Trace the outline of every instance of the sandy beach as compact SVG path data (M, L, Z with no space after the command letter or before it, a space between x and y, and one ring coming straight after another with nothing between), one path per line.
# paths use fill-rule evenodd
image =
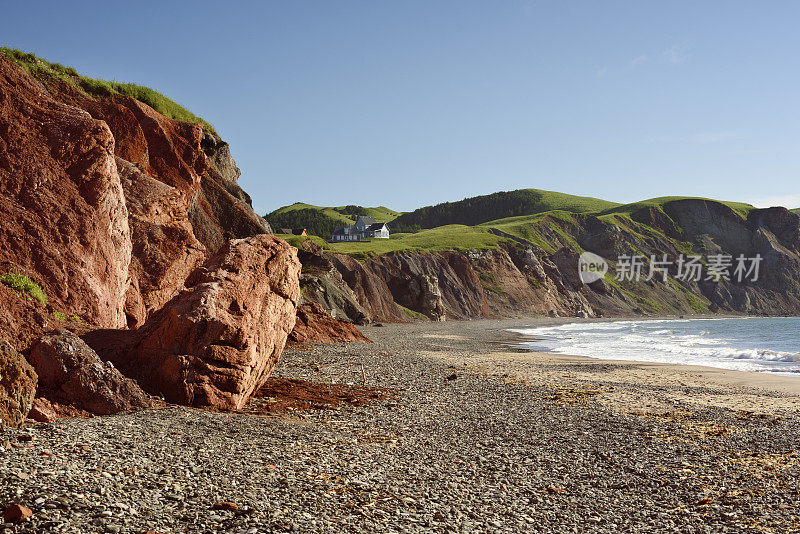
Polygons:
M0 532L204 532L564 532L800 532L797 502L800 497L800 419L796 415L798 385L789 378L691 367L596 360L521 351L512 347L520 339L507 330L547 319L399 324L361 328L374 343L329 344L285 351L277 376L332 385L341 393L379 391L370 403L343 403L323 409L318 401L279 411L259 410L280 403L261 397L249 413L220 413L177 407L89 419L66 419L4 432L0 446L0 500L25 503L35 514L28 523L0 526Z
M532 351L515 348L518 344L528 340L526 336L509 331L538 325L560 323L565 320L533 319L533 320L479 321L464 323L460 333L422 333L423 338L465 342L469 339L482 339L497 345L497 350L484 353L480 351L464 355L452 350L422 351L421 355L504 379L551 385L562 388L581 387L593 390L596 401L608 407L630 413L666 412L687 404L695 408L710 406L778 415L794 414L800 410L800 378L770 373L738 371L704 366L602 359Z

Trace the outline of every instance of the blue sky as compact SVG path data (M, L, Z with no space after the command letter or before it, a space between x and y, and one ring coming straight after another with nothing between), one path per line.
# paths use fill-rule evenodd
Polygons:
M768 205L800 206L800 31L800 2L654 2L489 0L305 1L257 2L101 2L5 3L0 21L0 42L74 67L89 76L140 83L155 88L211 122L230 145L243 174L240 180L261 213L298 200L323 205L384 205L400 210L502 190L533 187L626 202L662 195L696 195Z

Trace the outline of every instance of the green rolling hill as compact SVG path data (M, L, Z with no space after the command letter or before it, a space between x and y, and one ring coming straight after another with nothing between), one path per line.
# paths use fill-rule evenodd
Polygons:
M708 200L725 205L744 218L754 207L748 204L680 196L661 197L625 204L540 190L528 189L508 192L502 192L424 208L403 214L385 208L339 207L321 207L298 203L281 208L266 217L276 231L283 227L305 227L315 235L327 238L335 227L342 224L351 224L358 214L370 215L380 222L388 222L392 231L390 239L375 239L367 242L329 243L325 246L331 250L357 256L368 254L379 254L400 250L463 250L496 248L501 242L511 240L506 234L529 241L547 251L553 252L560 242L569 242L571 238L564 230L587 216L595 216L605 223L624 227L643 226L641 222L634 223L630 215L644 208L653 208L662 212L667 203L679 200L695 199ZM419 229L420 225L452 220L465 220L469 223L450 223ZM403 221L414 223L411 227L405 226ZM295 236L292 243L301 241Z
M532 215L548 211L557 210L579 213L598 211L615 207L620 204L591 197L582 197L556 192L533 189L521 189L513 191L505 191L424 207L399 216L393 221L391 228L396 231L414 231L454 224L473 226L493 220L517 216Z
M353 205L334 207L322 207L299 202L291 205L282 207L264 216L277 234L281 228L304 228L311 234L328 239L335 228L339 226L352 224L360 215L373 217L377 222L389 222L395 219L400 213L382 206L376 207L365 207Z
M663 211L663 206L667 203L679 200L686 200L693 199L714 201L727 206L745 218L750 210L754 209L754 206L745 203L715 200L701 197L679 196L667 196L649 199L633 203L620 205L600 211L596 215L600 216L612 214L628 214L633 213L643 208L655 208Z

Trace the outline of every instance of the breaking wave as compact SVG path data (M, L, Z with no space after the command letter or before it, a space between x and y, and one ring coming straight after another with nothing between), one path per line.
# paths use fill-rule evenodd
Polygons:
M593 322L583 322L516 330L531 338L521 345L532 350L598 358L701 365L740 370L788 373L800 373L800 339L795 335L800 329L800 318L737 318L733 319L697 319Z

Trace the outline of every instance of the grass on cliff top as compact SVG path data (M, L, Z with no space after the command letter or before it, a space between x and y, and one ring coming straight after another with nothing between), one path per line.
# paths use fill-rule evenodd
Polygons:
M272 214L284 214L296 211L309 209L318 211L330 218L340 221L344 224L352 224L359 214L372 217L378 222L383 222L388 223L401 214L383 206L375 207L364 207L352 205L348 206L328 207L322 207L300 202L276 209Z
M333 250L330 244L320 237L311 235L307 236L301 236L290 234L285 234L275 233L274 235L286 241L292 246L296 248L300 248L301 244L305 241L309 239L321 246L326 250Z
M456 250L464 251L472 249L480 250L494 248L507 239L489 233L487 228L458 225L448 225L414 233L395 233L388 239L374 239L369 242L359 242L337 243L330 244L333 250L352 255L361 255L367 253L382 254L399 250L429 250L433 251Z
M22 274L14 273L6 273L0 277L0 283L1 283L45 305L47 304L48 299L42 288L27 276Z
M580 216L571 210L550 210L530 215L513 216L485 222L475 226L452 224L410 233L393 232L390 239L376 239L366 242L344 243L326 243L330 250L361 257L366 254L380 254L401 250L429 250L436 251L449 250L490 249L509 239L494 235L488 231L495 228L513 236L527 240L551 254L565 244L580 252L580 247L565 229L569 223L577 223L575 218ZM609 206L604 200L594 204L604 209L582 212L586 215L598 216L605 222L618 225L630 219L630 214L642 208L654 207L663 211L664 204L672 201L695 198L674 196L656 198L630 204ZM745 218L753 206L742 203L716 201L712 199L703 199L721 203L729 207ZM302 210L312 208L320 210L334 210L334 208L321 208L306 204L298 203L280 210ZM332 216L344 217L340 212L327 211ZM290 242L300 236L287 236ZM651 230L665 238L660 230ZM592 205L592 199L587 199L587 207ZM314 239L321 244L323 240ZM683 246L676 241L677 246Z
M130 83L124 83L94 79L80 75L73 67L66 67L58 63L51 63L32 54L15 49L0 47L0 53L13 61L46 86L56 80L61 80L73 85L83 92L92 97L101 98L112 96L116 94L128 96L148 105L156 111L169 118L180 121L191 123L200 123L206 131L217 135L213 126L202 118L195 115L182 106L151 88Z

